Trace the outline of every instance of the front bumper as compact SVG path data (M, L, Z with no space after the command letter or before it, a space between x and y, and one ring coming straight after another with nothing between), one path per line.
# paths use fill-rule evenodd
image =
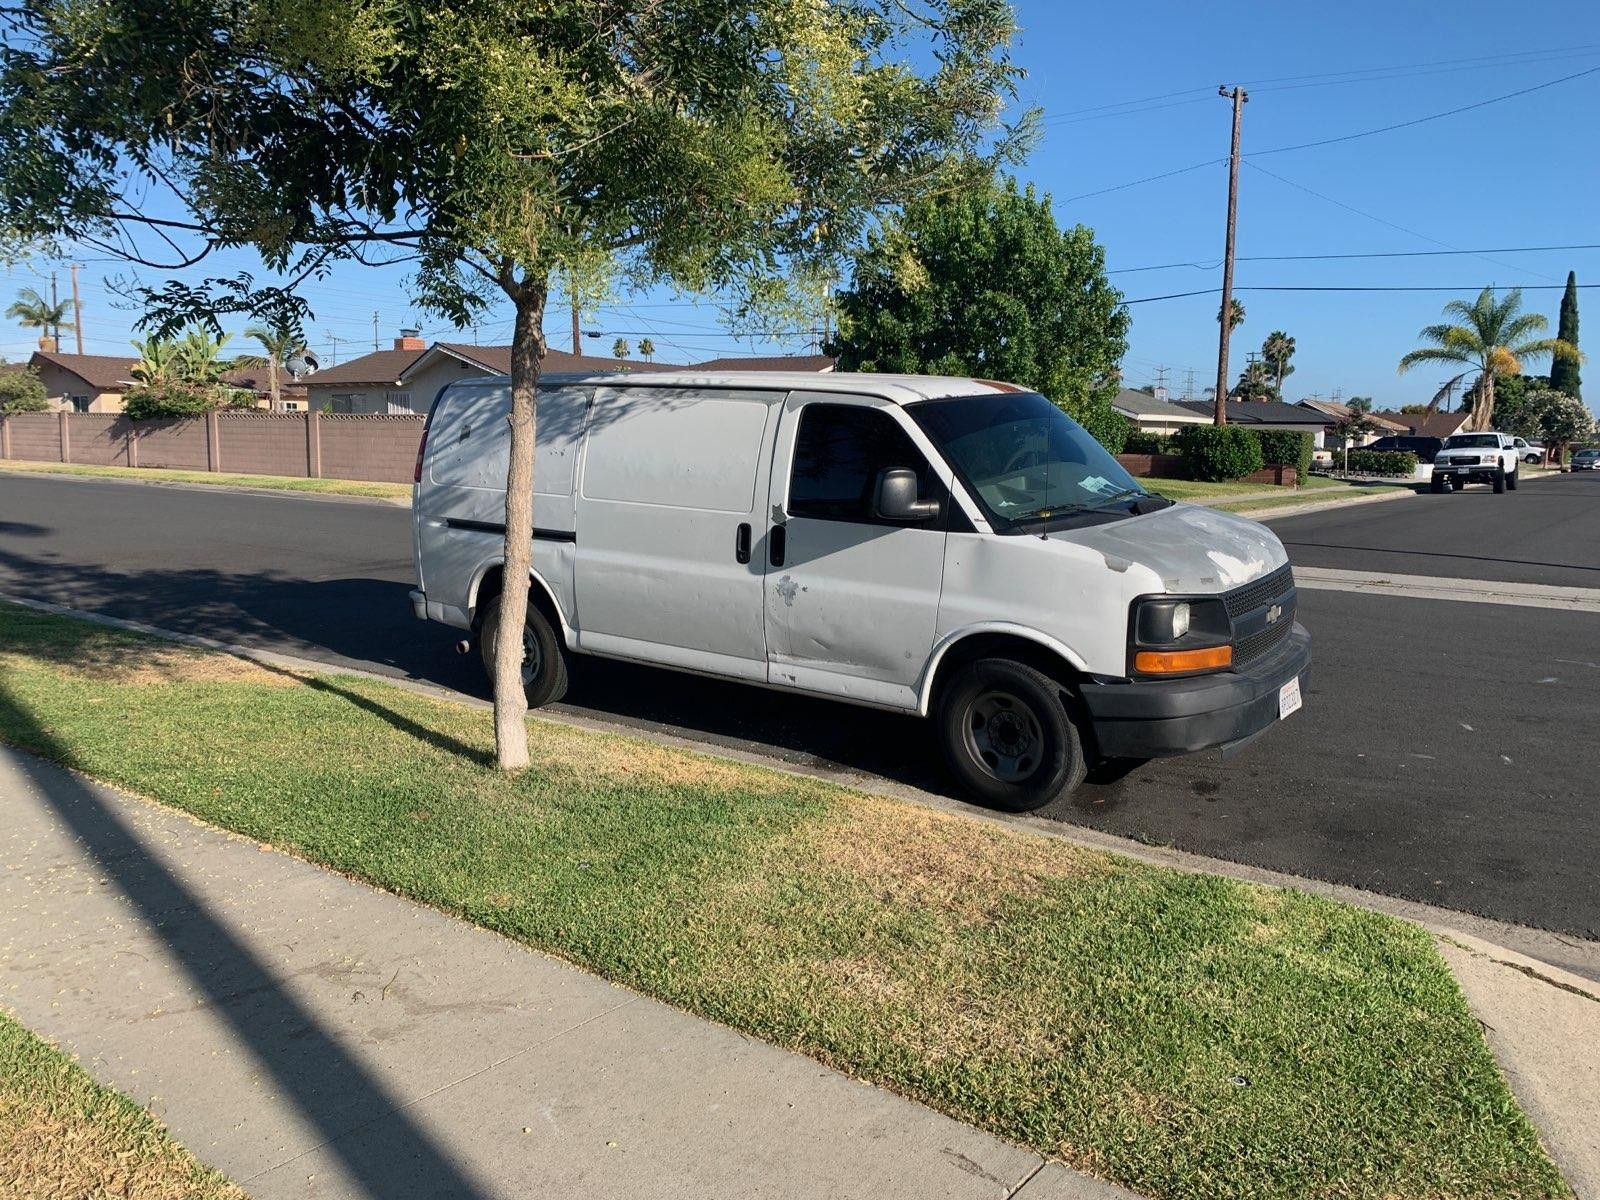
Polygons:
M1150 758L1176 755L1243 742L1264 731L1279 719L1279 690L1298 676L1304 696L1309 676L1311 638L1307 630L1297 623L1277 650L1243 670L1174 680L1097 683L1087 683L1080 687L1101 756L1112 758Z

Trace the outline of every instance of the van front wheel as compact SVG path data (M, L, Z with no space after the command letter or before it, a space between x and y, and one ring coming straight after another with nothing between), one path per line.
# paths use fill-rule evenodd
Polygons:
M535 708L559 701L568 688L568 674L565 649L558 632L530 600L524 625L522 679L529 706ZM500 597L496 596L489 602L480 624L479 639L481 657L487 676L493 681L496 647L500 630Z
M1081 734L1065 702L1062 686L1043 672L1008 659L980 659L961 668L942 693L936 714L942 748L950 768L966 789L986 805L1008 812L1032 811L1077 788L1087 770Z

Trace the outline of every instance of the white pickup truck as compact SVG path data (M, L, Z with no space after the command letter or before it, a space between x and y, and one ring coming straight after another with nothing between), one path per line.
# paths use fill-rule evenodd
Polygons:
M1435 493L1458 490L1470 482L1489 482L1496 493L1517 489L1519 480L1518 474L1519 452L1513 436L1497 432L1458 433L1446 439L1434 459L1430 490Z

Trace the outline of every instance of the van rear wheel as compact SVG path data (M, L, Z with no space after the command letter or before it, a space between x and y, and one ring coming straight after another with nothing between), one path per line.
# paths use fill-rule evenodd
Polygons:
M1088 772L1081 733L1067 705L1061 684L1036 669L1008 659L981 659L962 667L942 692L936 716L943 751L949 766L968 792L990 807L1009 812L1031 811L1073 791Z
M565 649L559 633L530 599L524 627L522 679L529 706L535 708L559 701L567 690L569 679ZM496 651L500 630L500 598L497 594L488 604L481 621L479 642L481 657L486 672L492 684Z

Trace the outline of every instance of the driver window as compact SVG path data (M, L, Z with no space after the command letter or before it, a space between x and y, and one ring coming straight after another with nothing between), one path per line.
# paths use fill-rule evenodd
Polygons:
M886 411L861 406L815 403L801 409L790 480L787 511L791 517L878 524L872 513L873 492L879 474L886 469L906 468L917 471L921 498L936 498L940 490L928 462L904 430Z

